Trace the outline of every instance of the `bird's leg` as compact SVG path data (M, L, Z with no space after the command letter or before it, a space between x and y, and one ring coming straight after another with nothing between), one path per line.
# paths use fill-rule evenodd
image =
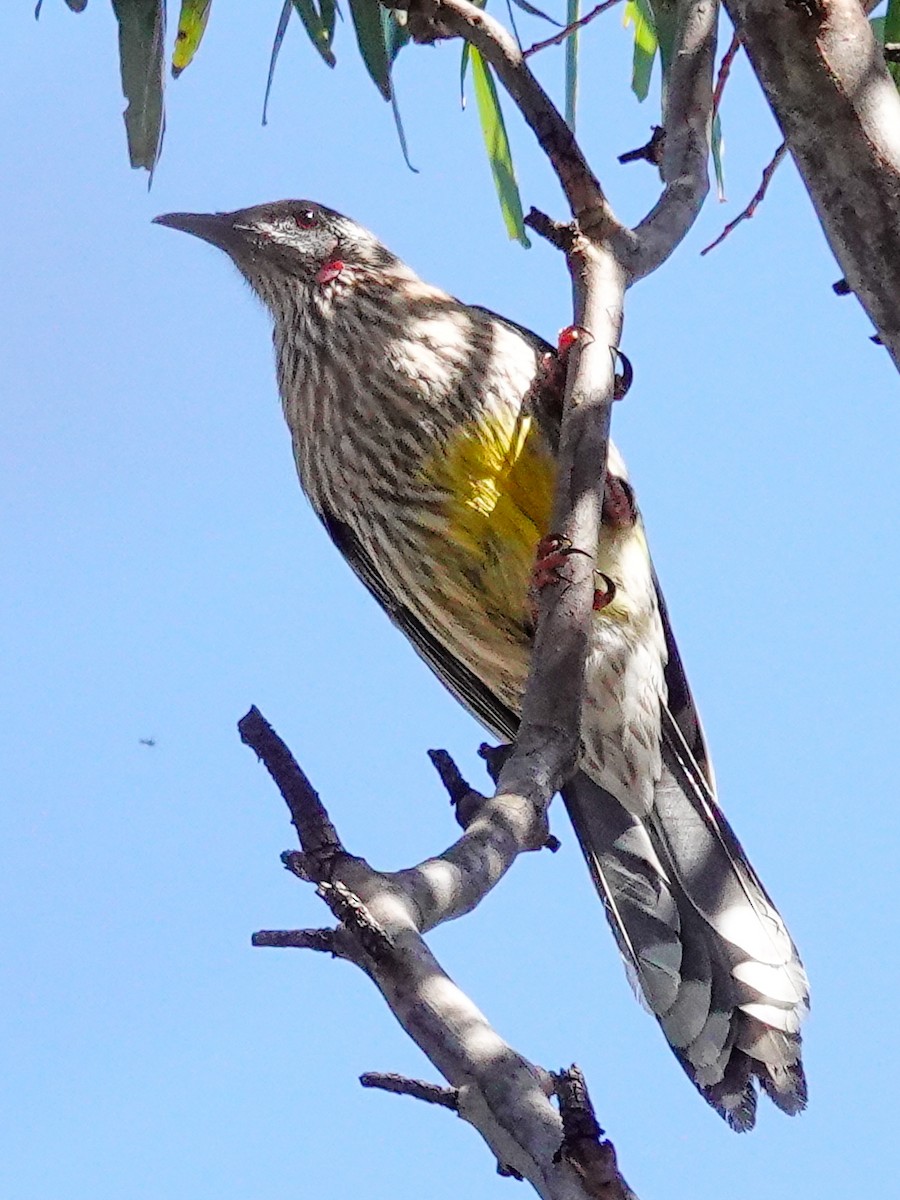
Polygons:
M534 592L539 592L549 585L560 582L563 578L560 573L560 569L565 563L570 554L578 552L565 537L559 534L550 533L542 537L537 544L531 578L531 587Z
M604 526L615 529L623 529L634 525L637 518L637 513L633 489L628 482L608 472L605 485L602 509L602 521Z

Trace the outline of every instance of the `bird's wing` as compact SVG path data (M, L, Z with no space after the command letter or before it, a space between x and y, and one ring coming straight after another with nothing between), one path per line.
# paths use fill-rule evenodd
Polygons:
M330 513L323 511L318 514L333 542L361 581L394 623L407 637L417 652L445 686L464 707L499 739L509 741L515 737L519 721L514 713L499 701L472 672L442 645L409 608L405 606L389 588L351 527Z
M664 672L668 698L667 706L668 712L702 774L710 791L715 792L715 783L712 765L704 733L696 706L687 680L679 650L672 630L667 607L655 570L653 576L660 618L663 629L667 654L667 663Z

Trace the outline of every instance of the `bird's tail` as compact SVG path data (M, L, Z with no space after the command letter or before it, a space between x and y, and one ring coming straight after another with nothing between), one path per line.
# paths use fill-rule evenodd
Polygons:
M808 981L791 937L716 802L712 790L668 710L663 710L663 768L650 816L639 820L581 771L562 794L630 976L658 1021L678 1060L706 1100L738 1131L754 1126L758 1084L781 1110L794 1114L806 1106L806 1085L800 1057L800 1024L808 1008Z

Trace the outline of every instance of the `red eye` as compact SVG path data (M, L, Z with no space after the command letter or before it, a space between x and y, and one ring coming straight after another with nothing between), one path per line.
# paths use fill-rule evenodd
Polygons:
M311 209L307 209L296 213L294 216L294 222L297 227L301 229L309 229L315 226L317 222L317 215L315 211Z

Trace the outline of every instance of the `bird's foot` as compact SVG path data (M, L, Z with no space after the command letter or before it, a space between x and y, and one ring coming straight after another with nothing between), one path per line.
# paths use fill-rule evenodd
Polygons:
M531 588L533 592L540 592L546 587L561 582L564 578L559 571L565 564L569 556L575 553L584 553L573 546L568 538L563 535L550 533L541 538L536 548L531 578Z
M610 577L602 572L595 571L595 580L603 586L595 588L592 607L594 611L600 611L610 605L616 596L616 584Z

